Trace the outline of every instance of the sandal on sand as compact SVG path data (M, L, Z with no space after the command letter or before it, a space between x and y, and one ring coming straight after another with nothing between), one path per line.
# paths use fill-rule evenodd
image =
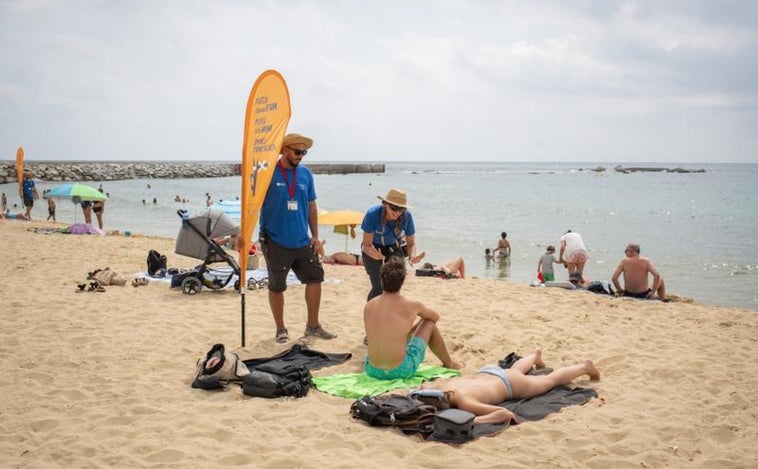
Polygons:
M132 286L134 287L145 286L149 284L149 280L144 277L140 277L142 278L135 278L132 282Z
M284 344L290 340L287 329L285 328L281 328L283 329L278 329L276 333L276 342L280 344Z
M336 336L338 335L327 332L320 324L316 326L306 326L304 337L315 337L328 340L338 337Z
M83 284L77 284L77 288L76 293L80 293L84 292L87 286L84 282Z

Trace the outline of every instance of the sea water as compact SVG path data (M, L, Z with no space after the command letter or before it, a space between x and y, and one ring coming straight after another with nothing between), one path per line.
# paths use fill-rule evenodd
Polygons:
M536 278L537 264L547 245L559 246L560 236L570 229L581 234L590 253L584 276L593 280L609 280L628 242L640 243L643 255L652 259L666 281L667 291L702 303L758 309L758 261L756 255L758 223L758 164L676 164L687 169L705 169L705 173L638 172L623 175L609 167L601 172L592 171L598 163L387 163L385 174L315 175L319 208L327 211L346 209L365 211L391 188L405 189L416 224L416 244L430 262L441 263L461 255L465 260L467 275L527 284ZM105 228L142 234L175 237L181 224L177 209L197 213L206 209L206 193L215 201L239 197L240 177L200 179L148 179L88 182L96 188L101 182L109 196L104 216ZM326 251L360 252L361 231L358 227L355 239L333 232L331 227L321 226L320 235L327 240ZM484 248L494 248L504 230L513 249L510 262L485 261ZM58 200L57 221L82 222L82 211L68 200ZM10 202L20 204L15 183L0 185ZM34 207L33 218L44 219L47 215L46 203L40 199ZM566 269L556 263L556 281L568 278ZM39 181L38 190L50 189L60 183ZM174 202L177 196L187 202ZM644 166L674 167L659 164Z

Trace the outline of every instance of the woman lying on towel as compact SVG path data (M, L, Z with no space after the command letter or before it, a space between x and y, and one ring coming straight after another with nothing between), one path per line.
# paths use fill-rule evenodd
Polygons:
M363 261L361 255L342 251L338 252L335 252L323 258L323 262L327 264L338 264L342 265L363 266Z
M515 420L515 416L508 410L497 405L512 399L523 399L539 395L559 385L566 384L578 377L587 374L591 380L600 380L600 372L591 360L586 360L582 363L557 369L548 374L540 375L526 375L534 367L540 369L545 367L541 349L537 348L532 354L515 362L511 368L503 369L496 365L486 366L472 375L425 383L420 386L421 389L436 389L444 392L452 406L475 414L474 424L487 423L496 424Z
M425 270L438 272L442 272L448 278L458 278L465 279L465 264L462 257L458 257L443 264L436 265L428 262L423 264L421 270Z

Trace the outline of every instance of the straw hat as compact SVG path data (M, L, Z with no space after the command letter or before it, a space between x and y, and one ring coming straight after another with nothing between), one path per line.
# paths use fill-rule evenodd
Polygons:
M406 192L398 189L390 189L385 197L377 196L381 200L390 204L398 206L404 208L408 208L407 201L407 197Z
M313 144L313 140L305 136L295 133L290 133L285 136L282 143L282 147L288 146L292 146L296 144L304 144L306 149L310 149Z

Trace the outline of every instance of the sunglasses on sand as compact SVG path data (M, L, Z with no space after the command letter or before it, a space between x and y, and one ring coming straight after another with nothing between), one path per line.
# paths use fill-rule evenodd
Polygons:
M296 156L303 156L307 155L308 151L309 150L303 150L297 149L287 146Z

